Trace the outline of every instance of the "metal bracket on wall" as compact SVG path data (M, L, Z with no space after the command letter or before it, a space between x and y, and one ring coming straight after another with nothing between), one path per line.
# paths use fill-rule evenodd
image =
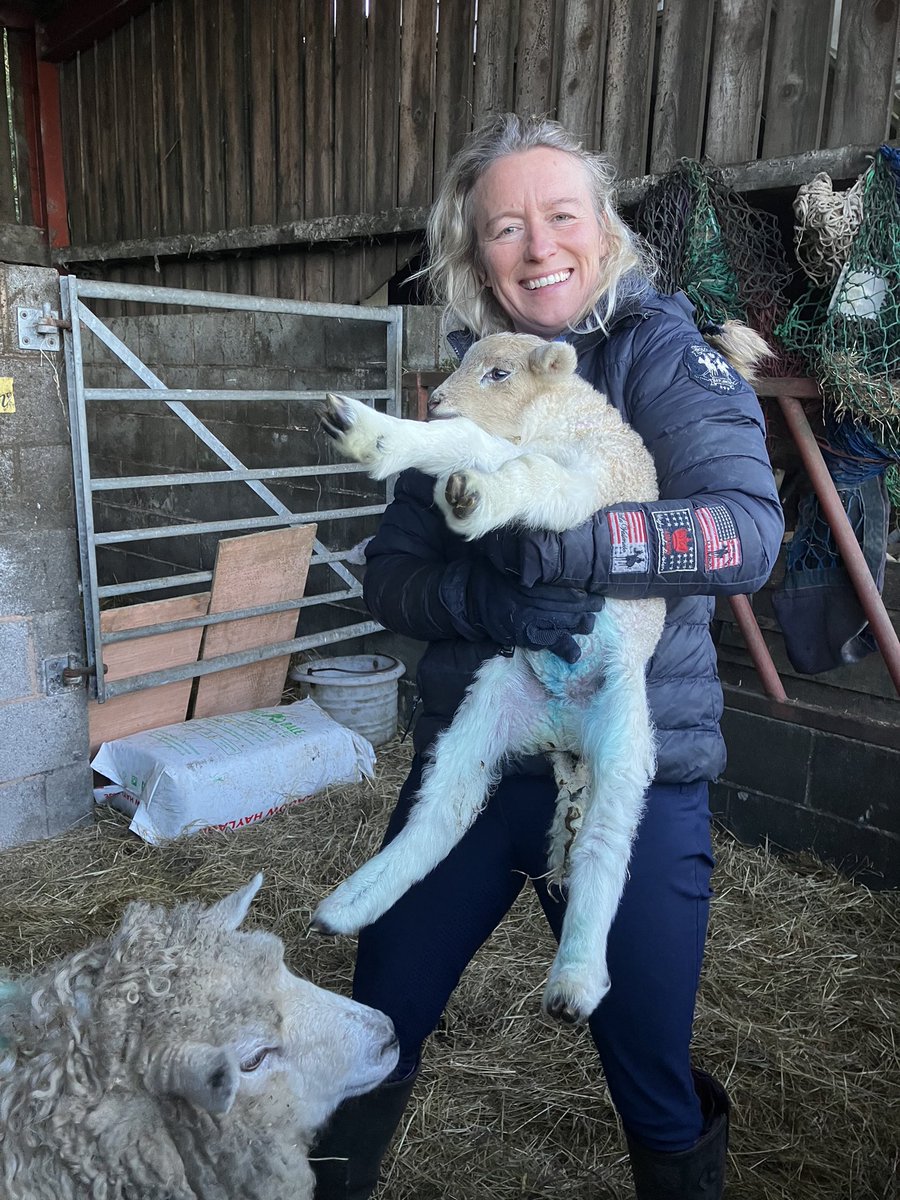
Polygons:
M43 351L58 351L60 347L60 328L72 328L69 322L61 318L58 312L51 309L49 302L44 302L41 308L18 307L18 344L20 349Z
M71 651L67 654L46 657L41 660L41 681L44 694L48 696L57 695L90 681L94 673L92 669L83 666L77 653Z

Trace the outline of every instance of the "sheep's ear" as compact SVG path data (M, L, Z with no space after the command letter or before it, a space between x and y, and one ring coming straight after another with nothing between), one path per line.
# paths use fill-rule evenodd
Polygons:
M236 930L241 924L246 916L252 902L263 882L263 873L258 873L248 884L220 900L208 908L203 915L203 919L231 931Z
M176 1047L166 1047L153 1054L149 1060L145 1079L148 1089L154 1094L180 1097L213 1114L225 1114L230 1110L238 1090L240 1066L233 1051L226 1047L218 1047L205 1043L186 1043Z
M577 365L577 354L575 350L568 342L549 342L535 348L529 355L529 368L533 373L559 377L574 373Z

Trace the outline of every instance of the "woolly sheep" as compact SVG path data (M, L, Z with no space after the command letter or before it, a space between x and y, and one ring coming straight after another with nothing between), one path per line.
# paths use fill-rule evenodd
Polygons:
M593 634L578 638L582 656L572 666L548 651L516 650L511 657L494 656L480 669L449 729L439 738L409 819L401 834L318 905L313 926L325 932L351 933L376 919L448 854L481 810L507 755L549 752L560 792L549 852L550 874L559 882L567 874L568 900L560 945L544 994L544 1009L566 1021L584 1022L610 988L605 959L607 936L624 886L631 845L654 768L654 741L646 697L645 668L662 632L666 605L659 599L621 601L609 598L597 618ZM346 397L329 395L322 421L344 455L365 464L376 479L413 466L437 478L435 499L451 528L470 540L506 524L560 531L577 526L601 508L621 502L653 501L658 495L654 464L641 439L588 383L575 374L576 354L571 345L503 332L474 343L459 367L431 396L434 416L453 418L422 423L391 418Z
M209 908L190 902L168 911L142 902L129 905L118 931L33 977L6 982L0 989L0 1196L8 1200L309 1200L315 1187L306 1154L318 1130L342 1100L375 1087L395 1068L398 1054L393 1027L386 1015L320 989L287 971L280 939L268 933L237 931L262 880L258 875L248 885Z

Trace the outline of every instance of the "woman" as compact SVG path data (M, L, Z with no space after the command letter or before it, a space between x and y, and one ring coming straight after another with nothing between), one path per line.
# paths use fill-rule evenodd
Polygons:
M779 549L783 524L756 397L735 371L702 340L685 297L657 295L643 251L612 208L610 167L553 122L507 115L472 135L451 165L429 222L430 280L445 309L448 340L459 354L475 338L504 329L569 340L579 351L579 372L611 400L641 435L656 460L661 501L597 514L591 522L564 534L504 531L469 544L450 533L432 502L433 482L417 472L405 472L368 552L364 594L371 612L390 630L428 642L418 673L422 711L414 733L416 759L389 826L388 839L401 828L414 798L423 754L450 720L480 663L511 643L573 656L573 634L588 631L604 596L667 598L667 623L649 672L648 691L658 739L658 770L633 849L629 877L609 940L608 959L612 987L589 1021L612 1098L624 1124L638 1200L722 1196L729 1102L722 1086L691 1066L689 1046L707 922L711 865L707 783L723 769L726 755L718 726L723 702L709 629L715 595L755 591L766 581ZM346 1160L320 1164L317 1198L370 1196L381 1158L411 1093L421 1049L466 965L530 879L557 937L565 908L542 883L556 788L543 760L512 762L480 818L448 858L360 937L353 996L393 1017L402 1054L394 1080L339 1111L316 1154Z

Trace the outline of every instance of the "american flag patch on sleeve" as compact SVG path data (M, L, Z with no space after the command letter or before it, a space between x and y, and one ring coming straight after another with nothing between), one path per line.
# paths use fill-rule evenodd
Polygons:
M707 572L741 565L742 557L740 538L732 515L724 505L713 506L697 508L694 515L702 536L704 555L704 567Z
M648 573L650 565L650 554L645 515L641 510L609 511L607 516L611 545L611 555L610 570L614 573Z

